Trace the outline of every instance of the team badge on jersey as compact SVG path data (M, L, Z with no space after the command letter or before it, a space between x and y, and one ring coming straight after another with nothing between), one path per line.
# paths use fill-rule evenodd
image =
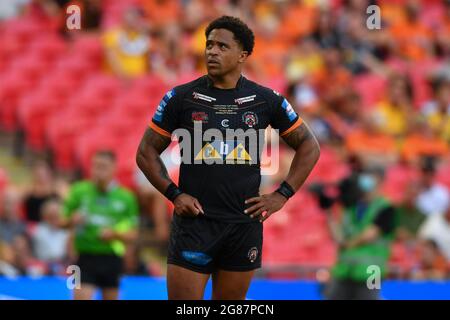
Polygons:
M258 256L258 249L256 247L252 247L249 251L248 253L248 257L251 263L255 262Z
M250 128L252 128L258 124L258 119L257 115L253 112L251 111L247 111L249 112L245 112L242 117L243 122Z

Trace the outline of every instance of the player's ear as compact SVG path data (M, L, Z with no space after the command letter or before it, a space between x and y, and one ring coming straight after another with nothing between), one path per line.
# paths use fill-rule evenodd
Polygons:
M241 63L245 62L248 56L248 51L241 51L241 53L239 59L239 63Z

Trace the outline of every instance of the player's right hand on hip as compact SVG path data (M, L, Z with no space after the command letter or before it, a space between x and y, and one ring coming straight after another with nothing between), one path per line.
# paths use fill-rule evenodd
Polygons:
M202 207L197 199L185 193L181 194L175 198L174 202L175 208L175 213L178 215L183 216L194 217L199 215L200 214L204 214Z

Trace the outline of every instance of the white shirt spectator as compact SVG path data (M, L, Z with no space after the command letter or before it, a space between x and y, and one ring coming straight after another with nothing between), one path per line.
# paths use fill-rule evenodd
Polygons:
M445 212L450 203L450 195L448 190L445 186L438 184L434 184L428 189L420 193L417 198L416 203L417 208L424 214L427 215L441 213Z
M423 239L430 239L436 242L441 251L448 261L450 261L450 219L446 219L445 214L434 214L429 216L422 226L419 231L419 237Z
M0 21L3 20L14 17L19 15L24 6L31 2L29 1L31 0L10 0L6 1L0 1Z
M66 230L55 228L46 223L39 223L36 227L33 235L33 239L35 254L38 259L47 262L57 261L61 261L66 255L67 251L67 243L69 234Z

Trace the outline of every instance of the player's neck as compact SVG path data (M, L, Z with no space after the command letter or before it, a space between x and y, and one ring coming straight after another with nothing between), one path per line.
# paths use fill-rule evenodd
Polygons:
M219 77L208 74L208 76L211 80L215 88L224 89L232 89L236 88L238 82L241 76L241 71L232 74L229 74Z

